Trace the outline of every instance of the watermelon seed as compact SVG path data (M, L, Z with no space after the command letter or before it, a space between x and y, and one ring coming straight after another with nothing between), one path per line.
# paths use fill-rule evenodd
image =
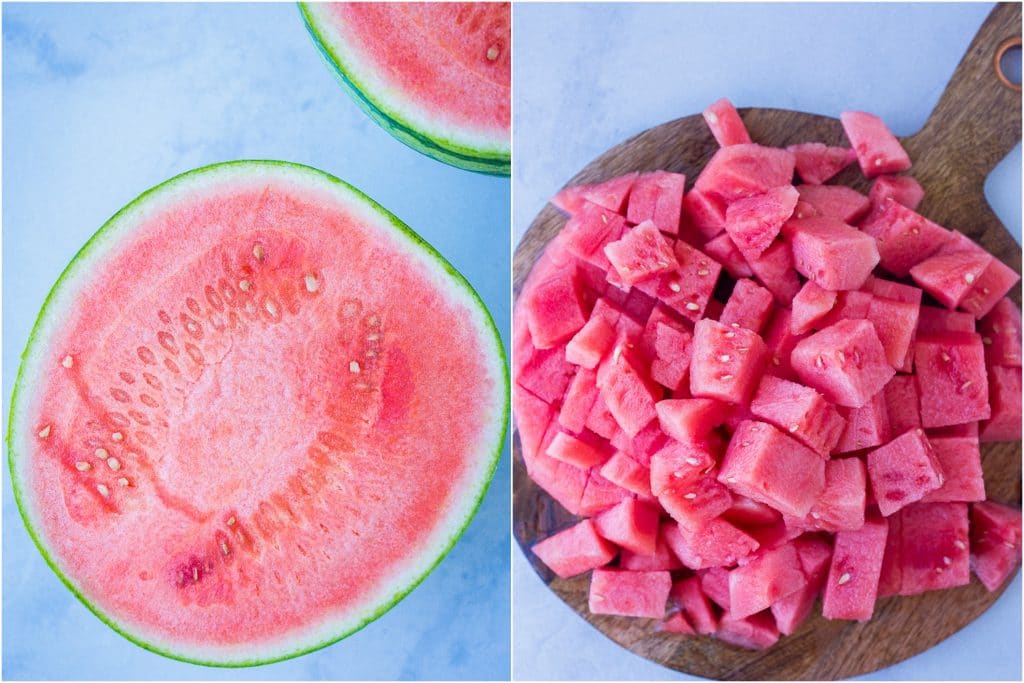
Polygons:
M730 476L726 478L726 482L729 483L734 483L737 481L736 477L732 476Z
M380 339L380 335L377 333L372 333L366 337L366 340L371 342L376 341Z
M110 455L107 450L101 447L102 448L98 448L94 451L94 455L98 458L106 460Z
M684 495L684 498L687 499L691 500L696 499L697 495L697 494L692 492Z
M80 471L87 471L91 469L91 465L88 462L80 461L76 463L76 468Z
M944 572L944 569L940 567L939 567L935 569L935 572L940 574Z
M730 374L726 374L721 377L722 382L723 381L731 381L734 377Z
M608 219L606 215L602 214L601 216L602 222L606 224L608 223Z
M718 357L719 361L725 363L730 361L731 359L730 355L726 354L723 354Z
M952 561L948 556L943 556L942 560L945 565L951 565Z
M843 585L851 580L851 576L849 573L845 573L840 576L837 582L837 585Z
M229 549L226 542L221 542L220 546L222 554L227 557L230 553Z
M307 292L313 293L318 292L320 284L316 276L312 274L306 274L304 277L304 281Z
M961 385L961 391L963 391L970 387L972 385L972 381L968 380Z
M110 457L106 461L111 470L116 471L120 470L121 464L119 460L114 457Z
M941 355L942 360L945 362L950 362L951 358L947 353L943 352Z
M1004 545L1007 547L1011 548L1015 548L1017 546L1012 542L1008 541L1004 541Z
M681 286L676 282L671 282L668 286L670 290L677 293L681 291Z
M198 568L194 566L192 568L192 573L193 581L197 584L199 579L198 574Z
M129 481L126 477L122 477L118 479L118 483L120 486L125 487L129 486Z
M990 293L990 291L988 287L984 287L982 288L983 294L985 294L986 295Z
M110 492L107 486L101 483L97 485L97 491L104 497L109 497Z
M246 292L250 291L251 286L248 280L243 279L239 283L239 289Z
M123 434L120 432L114 432L111 436L112 440L116 442L119 442L123 440Z
M717 115L713 112L709 111L706 115L707 120L711 125L717 124L718 120Z
M975 275L972 273L969 273L965 274L964 279L967 284L972 284L975 280Z
M983 337L982 339L983 343L987 345L991 345L994 341L989 337Z
M688 302L685 306L686 309L692 311L699 311L700 308L699 305L693 302Z
M349 365L349 369L351 373L358 374L361 368L357 361L351 361Z
M499 54L499 50L496 43L488 48L486 56L489 61L495 61Z
M375 349L371 349L367 351L366 356L370 358L377 357L378 353Z
M709 275L710 271L707 269L701 269L697 271L697 275L702 277L705 276Z
M799 430L799 426L798 424L794 424L789 427L789 431L792 433L797 431Z
M920 232L919 228L915 227L911 229L911 233L916 235L919 234L920 234Z
M267 299L264 306L268 314L272 316L276 316L278 311L277 312L277 307L273 300Z
M962 550L966 549L966 544L962 541L958 539L954 542L954 544L958 549Z
M62 361L63 367L70 369L73 365L73 357L70 355L66 355Z
M262 262L265 257L265 252L262 246L256 243L253 248L253 254L257 261Z
M229 527L234 525L236 522L235 517L231 516L226 522L226 523Z
M773 356L772 361L773 364L777 366L781 365L781 361L780 360L777 356Z
M696 466L699 465L699 460L695 458L691 457L687 457L685 460L686 463L692 466Z
M820 519L821 517L820 513L811 511L813 512L810 513L813 519Z
M822 368L824 367L824 362L822 356L820 356L820 355L816 357L815 364L817 367Z
M836 353L841 364L845 364L845 360L846 360L844 352L841 350Z
M51 425L46 425L43 429L38 432L38 436L43 439L45 439L49 437L51 429Z
M735 337L735 333L731 331L727 332L723 335L727 338L731 338Z
M675 471L672 475L676 478L683 478L684 474L682 471Z

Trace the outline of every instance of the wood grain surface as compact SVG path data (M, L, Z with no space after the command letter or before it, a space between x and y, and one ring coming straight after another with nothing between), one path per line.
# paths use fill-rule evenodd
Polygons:
M846 678L874 671L922 652L969 624L998 598L1001 591L989 594L974 577L968 586L911 597L893 597L880 600L869 623L824 620L818 607L799 631L763 653L738 649L709 637L687 638L655 631L654 620L592 615L587 608L589 573L567 581L556 577L528 550L535 542L574 523L575 519L528 478L523 463L518 433L514 434L514 535L536 572L560 598L605 635L639 655L679 671L714 679L818 680ZM1021 95L1001 84L993 71L993 55L1001 42L1021 33L1021 4L1000 4L992 11L968 49L923 130L902 140L914 163L911 172L927 190L919 212L944 226L961 230L1020 273L1022 250L991 210L983 194L983 182L994 166L1021 140ZM568 182L569 186L600 181L631 171L664 169L687 174L689 185L718 147L700 115L692 115L652 128L620 144L594 160ZM754 141L778 147L809 140L848 145L837 119L799 112L752 108L739 111ZM988 498L1020 505L1021 497L1021 443L983 444L983 464ZM565 216L549 205L537 216L515 251L514 292L517 299L529 271L547 244L565 224ZM854 164L834 180L865 192L870 187ZM1020 305L1020 285L1010 295Z

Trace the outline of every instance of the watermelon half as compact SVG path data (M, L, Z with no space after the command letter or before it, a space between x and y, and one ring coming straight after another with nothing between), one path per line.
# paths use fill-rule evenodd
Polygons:
M494 175L509 175L511 162L511 20L509 3L307 3L299 3L304 21L319 50L338 76L342 85L364 111L393 136L418 151L456 167Z
M309 167L267 160L210 165L178 176L144 193L111 218L68 265L43 305L22 358L11 406L7 450L16 500L30 534L52 569L82 602L113 629L145 648L173 658L211 665L252 666L303 654L341 639L380 616L419 583L457 541L484 495L504 442L508 408L507 370L500 338L485 307L469 284L441 255L389 212L344 182Z

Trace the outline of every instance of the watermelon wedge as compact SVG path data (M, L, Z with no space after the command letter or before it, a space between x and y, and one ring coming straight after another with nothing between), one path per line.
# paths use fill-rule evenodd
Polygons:
M166 656L209 665L251 666L303 654L341 639L378 617L414 588L451 548L473 516L496 466L507 419L507 379L502 346L490 316L469 284L437 252L389 212L347 184L312 168L280 162L246 161L209 166L180 175L144 193L107 222L68 266L46 299L23 356L14 392L7 438L14 495L29 532L52 569L86 606L127 639Z
M509 175L511 164L511 16L510 3L331 3L305 2L299 6L314 43L359 107L394 137L417 151L456 167L494 175Z

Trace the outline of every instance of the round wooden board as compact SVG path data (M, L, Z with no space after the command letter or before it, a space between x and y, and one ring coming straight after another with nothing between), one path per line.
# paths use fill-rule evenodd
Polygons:
M594 615L587 608L589 573L569 580L558 579L528 550L534 543L578 521L527 477L517 431L514 435L514 535L537 573L563 601L608 637L637 654L678 671L714 679L797 680L830 680L857 676L889 666L928 649L972 622L1003 592L988 593L974 577L968 586L909 597L893 597L880 600L870 623L825 620L817 608L796 634L781 638L776 646L761 652L745 651L709 637L687 638L656 631L654 620ZM1007 35L1020 35L1021 5L998 5L986 21L954 75L933 114L921 132L902 140L915 164L912 172L927 190L920 212L941 224L966 233L1020 273L1021 249L988 207L983 192L984 178L1021 138L1021 96L998 84L991 71L991 53ZM690 184L717 148L701 116L695 114L657 126L620 144L588 164L567 186L596 182L632 171L668 170L686 174ZM835 145L848 145L837 119L798 112L768 109L739 110L753 140L777 147L807 141L820 141ZM990 499L1021 504L1021 443L983 444L983 463L987 495ZM514 292L517 299L530 270L546 245L565 224L565 216L549 204L537 217L514 252ZM866 192L870 185L856 168L849 168L833 181ZM1010 295L1020 305L1019 284Z

